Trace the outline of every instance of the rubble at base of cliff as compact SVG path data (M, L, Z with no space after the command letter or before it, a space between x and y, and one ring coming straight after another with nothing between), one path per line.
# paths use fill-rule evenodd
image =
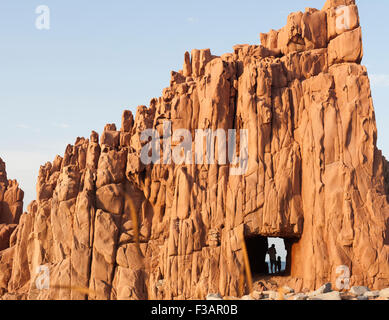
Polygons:
M280 301L284 300L293 301L389 301L389 288L373 291L364 286L355 286L348 290L336 291L338 290L332 290L332 285L327 283L315 291L303 290L303 292L295 292L292 288L285 286L280 288L273 286L269 289L261 285L261 289L258 291L254 290L252 293L245 295L240 298L232 296L227 296L223 297L218 293L211 293L206 296L207 301L235 301L239 300L244 301ZM28 300L25 295L7 293L0 297L0 300Z
M303 292L296 292L291 288L286 286L282 287L271 286L269 289L262 285L259 291L254 290L251 294L248 294L240 298L229 296L222 297L219 293L207 295L206 300L220 300L218 301L241 300L250 301L259 300L263 301L270 300L308 301L348 301L352 300L357 301L385 301L389 300L389 288L375 291L372 291L368 288L364 286L356 286L352 287L348 290L337 291L332 289L331 283L327 283L315 291L303 290Z

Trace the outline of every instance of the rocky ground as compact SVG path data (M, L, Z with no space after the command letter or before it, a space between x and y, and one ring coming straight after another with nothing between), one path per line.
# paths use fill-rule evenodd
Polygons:
M277 288L273 286L270 288L266 287L262 282L257 282L254 286L255 290L251 294L243 296L242 298L232 297L223 297L219 294L209 294L206 299L209 300L336 300L361 300L389 300L389 288L378 291L372 291L368 288L363 286L354 286L350 288L350 290L339 291L333 290L331 283L325 284L316 291L303 290L303 292L295 292L292 288L285 286Z

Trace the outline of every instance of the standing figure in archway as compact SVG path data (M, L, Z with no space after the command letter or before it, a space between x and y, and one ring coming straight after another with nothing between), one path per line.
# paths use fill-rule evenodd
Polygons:
M282 269L282 263L281 258L282 257L278 256L277 263L277 272L280 273L281 273Z
M276 256L277 254L276 249L274 244L269 248L267 253L269 254L270 260L270 273L276 273L277 262L277 258Z

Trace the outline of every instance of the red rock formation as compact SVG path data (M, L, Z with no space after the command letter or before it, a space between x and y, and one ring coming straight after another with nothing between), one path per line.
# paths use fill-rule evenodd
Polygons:
M7 176L5 164L0 157L0 251L5 249L9 247L9 241L11 234L16 227L19 222L20 217L23 211L23 204L24 192L20 189L18 184L16 180L8 180Z
M194 50L185 54L183 71L172 73L170 86L163 91L163 96L152 100L149 107L139 106L135 119L129 111L125 111L120 131L113 125L107 125L100 139L94 131L89 139L78 138L75 145L68 145L64 155L41 167L37 187L37 198L22 216L12 244L12 272L8 271L7 291L11 294L17 293L33 299L177 299L204 298L208 293L219 292L224 296L237 296L243 260L241 236L252 237L280 237L287 239L290 275L287 279L291 287L315 289L326 282L336 283L338 266L349 266L351 273L351 283L378 289L389 285L389 209L387 195L388 164L376 146L377 133L367 69L360 65L363 50L357 8L353 0L329 0L322 10L311 9L289 15L285 28L260 35L262 45L237 45L232 53L218 57L211 55L210 50ZM173 132L184 127L194 135L196 129L248 129L248 168L244 175L230 175L231 167L217 158L216 164L145 164L140 161L142 147L141 132L152 127L162 134L165 120L171 120ZM47 264L50 271L51 290L36 290L36 267ZM337 24L339 5L346 5L349 15L346 29ZM259 238L262 242L258 248L268 245L266 238ZM89 295L78 288L89 288Z
M5 163L0 158L0 224L18 224L21 215L23 211L23 204L24 192L20 189L18 184L16 180L8 180L7 177Z
M10 276L14 249L7 249L11 246L13 246L14 242L11 238L13 233L16 228L23 210L23 202L24 194L22 190L20 189L16 180L7 180L6 165L0 157L0 295L4 292L7 287L8 281Z

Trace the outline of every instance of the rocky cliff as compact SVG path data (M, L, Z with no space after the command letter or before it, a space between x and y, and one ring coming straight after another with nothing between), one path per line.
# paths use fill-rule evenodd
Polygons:
M16 227L23 212L23 203L24 193L19 187L19 183L15 180L7 180L6 165L0 157L0 251L9 247L9 237L12 232Z
M113 124L107 125L100 138L94 131L88 139L78 138L75 144L67 147L64 155L41 167L37 185L37 198L21 217L7 253L12 262L0 267L4 275L0 286L8 295L34 299L182 299L204 298L208 293L220 292L224 296L237 296L248 290L241 282L246 250L251 260L264 260L268 237L284 237L288 253L287 283L296 290L317 288L326 282L336 283L338 266L347 266L351 272L350 285L357 284L379 289L389 285L389 210L386 181L388 165L376 146L377 134L374 111L367 71L362 65L362 35L357 8L353 0L328 0L322 10L310 9L289 15L285 27L261 35L261 45L236 45L232 53L214 57L208 49L185 53L183 70L172 72L170 86L163 91L162 97L152 100L149 107L139 106L135 117L128 111L124 112L120 130ZM174 132L185 128L194 137L197 130L238 130L236 156L247 141L248 163L241 175L232 174L233 166L226 164L216 151L216 162L195 163L193 153L182 152L182 163L145 163L140 160L146 143L141 138L145 129L156 129L162 142L173 148L184 142ZM38 266L47 266L50 277L50 290L36 289ZM166 124L172 124L166 136ZM195 151L195 140L190 143ZM222 147L211 144L215 150Z
M7 285L11 270L11 262L13 253L13 249L6 250L10 247L14 245L15 238L11 239L12 234L16 228L23 211L23 204L24 192L20 189L16 180L7 180L6 165L0 157L0 295L4 292Z

